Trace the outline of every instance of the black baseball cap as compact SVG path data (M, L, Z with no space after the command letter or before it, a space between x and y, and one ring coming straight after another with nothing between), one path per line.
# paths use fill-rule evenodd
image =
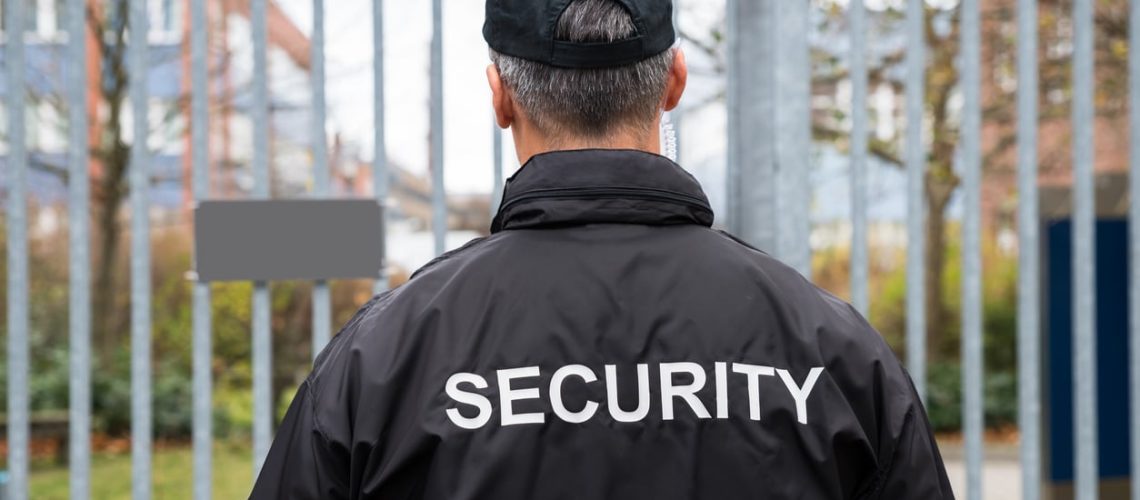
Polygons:
M637 33L634 37L613 42L581 43L554 39L554 33L559 19L573 0L486 0L486 16L483 30L484 38L492 49L499 53L558 67L569 68L600 68L620 66L637 63L667 50L676 41L672 20L673 0L612 0L626 9L631 15Z

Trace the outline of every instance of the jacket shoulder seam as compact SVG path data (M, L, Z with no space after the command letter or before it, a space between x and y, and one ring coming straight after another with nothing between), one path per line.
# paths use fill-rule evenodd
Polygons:
M770 256L770 254L758 248L738 237L722 229L714 229L710 228L711 231L739 245L762 254Z
M473 239L460 247L444 253L430 261L414 272L409 278L409 282L424 273L450 259L468 251L473 249L478 246L496 236L492 235Z
M313 369L310 374L306 379L306 382L316 382L323 372L325 367L332 356L332 350L337 349L342 342L345 342L350 335L363 320L366 315L381 301L390 296L394 290L389 290L376 295L363 305L345 325L340 328L337 333L333 335L329 342L315 360ZM311 393L315 396L317 393Z

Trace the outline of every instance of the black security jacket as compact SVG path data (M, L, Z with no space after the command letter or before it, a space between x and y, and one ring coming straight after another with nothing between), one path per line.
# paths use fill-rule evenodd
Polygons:
M532 158L509 182L490 237L478 239L427 264L406 285L372 298L321 353L282 422L251 496L255 499L507 500L592 499L944 499L953 497L924 410L904 369L879 335L850 305L819 289L790 268L710 226L714 216L696 180L667 158L635 151L591 150L548 153Z

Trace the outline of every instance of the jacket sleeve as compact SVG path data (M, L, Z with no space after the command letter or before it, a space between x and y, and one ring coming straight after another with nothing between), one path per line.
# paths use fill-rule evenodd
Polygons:
M862 479L854 498L862 500L946 500L954 498L934 435L922 402L907 371L879 333L854 308L829 294L824 295L833 313L828 324L823 330L827 336L819 345L834 369L834 379L840 386L854 412L858 415L866 436L874 450L876 462L873 475Z
M283 420L277 429L274 439L250 496L251 500L269 500L348 499L353 494L351 488L351 430L335 419L348 411L344 401L317 401L324 390L325 398L329 397L330 383L333 389L343 388L345 361L348 344L373 306L391 294L384 293L376 296L358 310L354 316L331 340L315 361L313 371L300 386ZM332 382L322 383L331 374ZM338 394L342 391L333 390L331 394Z
M306 381L299 389L278 431L250 496L251 500L310 499L349 499L349 454L343 446L329 439L321 429L315 417L310 381Z
M954 496L926 413L909 376L903 372L902 380L897 383L905 384L908 401L902 406L903 412L896 431L888 436L889 441L884 448L891 451L881 460L875 494L869 498L897 500L952 500Z

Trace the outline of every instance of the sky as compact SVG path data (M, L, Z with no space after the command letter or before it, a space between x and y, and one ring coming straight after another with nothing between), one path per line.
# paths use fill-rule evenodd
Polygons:
M450 193L482 193L492 191L492 153L493 121L484 69L489 62L486 45L482 38L483 2L478 0L446 0L444 10L444 44L445 182ZM428 167L428 148L429 48L431 37L431 1L388 0L384 2L385 58L385 110L386 144L389 156L396 163L415 172L426 172ZM372 157L373 116L372 111L372 0L338 0L326 3L326 23L327 89L331 127L364 147L366 157ZM311 33L312 0L278 0L281 6L305 33ZM504 133L505 170L508 174L517 168L509 135Z
M492 136L494 128L485 68L490 63L482 33L484 1L480 0L444 0L444 44L445 182L450 193L483 193L492 190ZM417 172L427 172L428 129L429 65L431 30L431 1L385 0L384 4L385 54L385 111L388 157L408 169ZM326 53L331 127L344 133L363 147L368 158L372 156L372 8L370 0L339 0L326 3ZM683 158L700 163L714 162L724 154L724 117L723 106L713 105L699 111L699 121L707 126L683 126ZM685 0L683 25L696 29L719 21L725 0ZM305 33L312 33L312 0L278 0L281 6ZM685 101L695 102L724 85L716 79L694 75L690 79ZM507 176L518 167L509 132L504 134L504 171Z
M446 189L453 194L490 193L493 184L492 137L494 129L489 93L484 72L489 62L486 45L481 34L484 4L483 0L444 0L444 164ZM416 173L428 171L428 142L429 52L431 36L431 1L384 0L385 59L385 105L386 143L389 159ZM330 128L362 147L366 158L372 158L372 0L326 0L326 26L327 86ZM723 206L724 154L726 143L726 115L723 103L718 102L685 112L680 131L681 164L701 180L716 211ZM825 151L814 162L842 164L817 166L815 178L825 173L828 181L816 183L816 200L832 200L823 206L815 205L813 211L824 218L843 217L845 193L845 159ZM681 0L681 29L696 33L704 32L723 19L724 0ZM701 101L723 88L723 78L697 70L691 72L689 85L681 105ZM313 0L276 0L305 33L311 33ZM903 217L903 201L880 197L879 208L872 206L872 216L887 218ZM504 133L504 177L518 168L509 133ZM898 180L889 171L880 176L885 191L892 192ZM867 8L878 10L903 0L867 0ZM695 50L686 50L692 70L701 64ZM844 6L848 0L835 0Z

